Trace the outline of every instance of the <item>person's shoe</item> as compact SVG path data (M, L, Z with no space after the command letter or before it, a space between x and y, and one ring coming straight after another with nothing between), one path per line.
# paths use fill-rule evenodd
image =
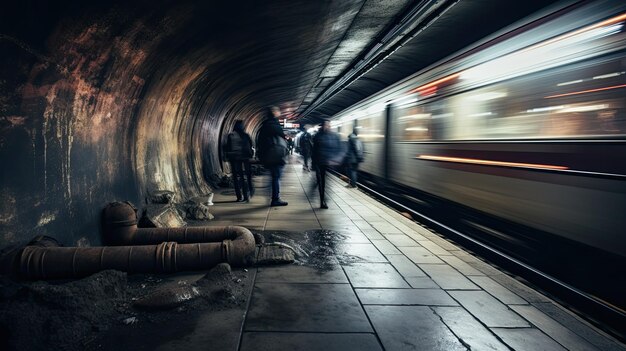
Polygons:
M288 202L278 199L276 200L272 200L271 204L270 205L271 207L280 206L287 206L288 204Z
M323 209L328 209L328 207L326 203L324 202L322 202L320 208Z
M238 198L237 197L236 202L242 202L245 200L242 198Z
M248 198L244 198L243 201L245 203L249 203L250 201L250 199Z

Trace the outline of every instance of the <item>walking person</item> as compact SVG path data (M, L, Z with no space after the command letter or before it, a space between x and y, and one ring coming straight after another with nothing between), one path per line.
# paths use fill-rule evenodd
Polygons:
M280 199L280 179L282 175L285 163L285 159L287 155L287 144L284 134L283 129L278 121L281 113L279 108L275 106L271 106L267 110L259 132L257 146L258 144L258 156L261 163L270 170L271 176L272 197L270 206L285 206L289 203Z
M339 164L341 149L340 139L338 135L330 130L330 121L324 121L319 131L313 138L313 148L312 157L316 170L316 175L320 197L320 208L327 209L328 207L325 200L325 195L326 173L329 166L335 165Z
M357 188L358 164L364 161L364 152L363 145L361 141L358 137L358 129L354 128L352 133L348 137L348 143L346 155L345 159L345 163L347 167L350 180L349 184L346 186L349 188Z
M251 174L250 159L253 155L252 142L251 138L244 130L243 121L236 120L233 131L227 137L225 152L227 158L230 163L233 176L233 180L237 202L248 202L254 191L252 183Z
M312 152L313 145L312 138L311 134L305 129L300 136L298 141L299 143L298 147L303 158L304 165L303 166L303 170L310 171L309 164Z

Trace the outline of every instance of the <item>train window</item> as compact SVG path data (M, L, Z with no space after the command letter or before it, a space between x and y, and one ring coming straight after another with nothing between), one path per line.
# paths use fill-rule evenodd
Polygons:
M347 140L348 135L352 133L354 123L352 122L354 121L342 121L344 122L340 122L332 123L332 130L340 135L341 140Z
M427 141L432 139L431 134L431 125L432 114L427 110L427 106L419 106L415 104L411 105L400 106L394 110L394 126L398 132L396 135L398 135L400 141Z
M424 104L396 108L394 112L397 134L402 141L457 140L514 139L624 138L626 133L626 62L621 54L611 59L603 59L570 66L566 66L447 96L441 96Z
M360 139L364 142L382 142L385 136L384 129L385 120L384 122L384 111L380 111L373 114L368 115L362 118L358 119L356 126L358 128L359 134Z

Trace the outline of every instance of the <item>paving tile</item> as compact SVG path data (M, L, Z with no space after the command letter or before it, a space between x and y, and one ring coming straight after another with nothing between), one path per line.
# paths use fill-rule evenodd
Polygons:
M386 351L387 350L440 350L453 351L466 349L441 320L429 307L421 306L365 306L366 311Z
M335 222L330 221L320 220L320 224L323 229L331 230L336 231L352 231L357 232L361 230L357 227L353 225L349 224L343 224Z
M432 237L437 236L427 228L415 223L412 223L408 225L419 234L426 237Z
M371 223L374 222L380 222L385 221L385 218L377 214L367 215L360 214L363 219ZM383 214L381 215L385 216L387 215Z
M440 246L431 241L427 240L428 241L421 241L418 243L429 251L436 255L450 255L450 253L446 250Z
M508 329L498 328L493 328L492 331L514 350L551 351L564 351L567 350L537 329L531 328Z
M481 272L455 256L446 255L442 255L438 257L444 261L464 275L469 276L483 276L485 275Z
M369 230L374 229L367 221L361 220L354 220L352 221L359 229L364 230Z
M338 245L336 250L339 261L343 263L358 262L387 262L386 258L383 256L373 244L362 244L347 243Z
M482 291L449 291L448 293L454 298L473 315L488 327L505 327L509 328L524 327L531 326L523 319L487 293Z
M371 327L358 301L354 292L349 284L293 284L271 283L255 283L252 299L244 329L246 331L289 331L312 332L372 332Z
M426 274L418 267L405 256L400 254L401 255L393 255L391 254L386 256L388 260L396 269L402 276L406 278L413 277L426 277Z
M438 306L458 306L458 303L451 298L444 290L440 289L355 289L356 293L363 305L415 305Z
M480 260L476 260L472 262L468 262L469 265L475 268L483 273L488 276L503 275L504 273L493 266Z
M503 344L493 335L491 331L486 328L477 320L468 313L465 309L458 307L433 307L434 311L440 316L445 324L452 330L454 334L462 340L464 344L469 345L472 350L486 350L509 351L508 347Z
M574 315L570 312L552 303L532 303L535 307L565 327L582 337L596 347L602 350L611 351L626 351L626 345L620 344L594 329L585 322L581 321L578 317Z
M404 234L388 234L390 235L385 235L385 238L398 247L405 246L422 246L408 236Z
M548 298L543 295L520 282L509 276L504 274L500 274L498 275L492 275L491 278L513 292L527 301L532 303L535 302L551 302Z
M303 333L272 333L247 332L243 334L240 351L277 351L288 350L311 351L343 351L347 350L382 351L382 348L374 334L353 334Z
M373 227L381 233L384 234L402 234L402 232L394 226L391 224L387 222L369 222L372 227Z
M401 216L391 216L397 221L393 223L401 232L405 234L412 233L414 232L411 228L404 224L402 223L407 220L409 220L408 219L400 215Z
M444 264L444 262L436 256L429 251L422 247L399 247L400 251L409 258L412 262L419 264Z
M348 219L345 213L339 208L331 209L327 209L313 208L313 211L315 215L319 218L343 219Z
M236 350L240 340L240 331L245 313L245 308L236 308L202 314L197 320L184 321L182 325L178 325L172 328L164 324L160 327L158 332L153 330L147 335L140 335L136 330L129 332L129 339L116 333L115 340L108 339L104 346L98 344L98 349L133 350L191 350L206 350L206 344L217 350ZM185 330L186 334L180 335L181 330ZM163 327L169 330L162 331ZM106 345L108 343L113 345Z
M484 276L473 276L468 278L503 303L508 305L515 304L528 304L528 302L506 288L492 279L488 277Z
M413 231L413 232L406 233L404 234L408 236L412 239L416 241L424 241L428 240L428 239L421 235Z
M364 229L366 230L362 230L363 234L369 238L371 240L386 240L384 236L374 229Z
M362 220L362 218L358 213L354 212L350 212L346 211L345 213L346 217L352 220Z
M564 347L571 351L594 350L600 350L595 347L579 336L534 307L535 306L524 305L510 306L515 311L529 321Z
M383 239L384 240L372 240L372 243L382 254L386 255L390 254L394 255L401 254L401 252L391 243L387 240Z
M277 266L259 267L257 270L256 282L264 283L269 282L296 283L348 283L348 280L342 268L338 265L330 269L320 269L312 267L293 265L286 265L282 266Z
M440 288L433 280L427 277L406 277L405 279L409 284L412 288L416 289L435 288Z
M371 244L370 240L363 234L357 229L355 230L337 230L337 232L342 238L342 242L348 243L367 244Z
M460 249L459 247L440 237L441 236L434 235L429 238L431 241L442 248L447 251L456 251Z
M303 231L310 230L321 229L319 222L315 221L298 221L276 220L268 220L265 226L265 230L274 230L297 231Z
M435 281L438 285L444 289L465 290L477 290L480 288L474 284L467 278L450 266L446 265L428 264L420 264L419 267Z
M391 264L385 263L355 263L357 264L348 265L343 267L353 287L368 288L408 288L410 287L402 277L396 271Z
M324 223L330 225L337 225L348 226L358 228L351 220L343 215L337 216L339 215L331 215L316 213L315 215L317 219L320 223ZM298 220L300 219L295 217L290 220Z
M475 256L465 251L459 250L454 250L450 252L464 262L469 263L479 261Z

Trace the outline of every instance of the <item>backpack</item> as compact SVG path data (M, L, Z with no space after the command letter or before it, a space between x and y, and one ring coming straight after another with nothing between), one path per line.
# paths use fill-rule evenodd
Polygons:
M287 143L284 138L278 136L274 136L269 141L267 150L263 153L263 157L262 162L268 165L280 165L285 164L285 158L287 154Z
M252 157L252 146L250 140L246 137L242 137L238 132L233 132L228 135L228 150L226 151L226 155L229 160L240 160L247 159Z
M364 161L364 150L362 142L359 139L355 138L354 141L354 145L355 155L358 163L360 163Z
M300 149L306 151L304 152L309 152L312 148L313 143L311 134L307 132L301 136L301 138L299 142L300 144Z

